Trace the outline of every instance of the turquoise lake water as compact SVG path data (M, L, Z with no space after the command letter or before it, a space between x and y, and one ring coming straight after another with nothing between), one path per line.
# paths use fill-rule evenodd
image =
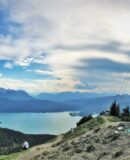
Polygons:
M31 134L58 134L67 132L67 131L76 126L76 122L78 122L81 117L77 116L74 117L70 116L68 112L60 112L56 113L0 113L0 122L2 122L0 125L0 127L12 129L26 133Z

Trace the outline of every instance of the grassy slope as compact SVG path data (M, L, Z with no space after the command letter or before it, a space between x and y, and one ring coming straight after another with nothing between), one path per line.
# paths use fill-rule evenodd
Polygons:
M14 153L16 154L12 154L5 156L0 156L0 160L16 160L19 154L20 153Z
M89 121L85 123L80 126L75 128L73 133L70 131L65 134L64 135L63 141L71 140L72 139L76 137L78 137L83 134L87 132L89 132L94 129L102 126L106 124L110 124L115 122L119 122L121 120L115 117L109 116L110 117L105 116L101 116L93 119L92 119ZM28 154L28 152L27 150L25 154L25 152L21 152L19 153L13 154L6 156L0 156L0 160L18 160L18 157L22 155ZM39 146L35 147L32 148L35 149ZM40 147L39 148L40 150Z
M70 131L65 134L64 138L65 140L74 138L83 134L93 129L102 125L106 123L106 118L102 116L100 117L94 118L87 122L83 124L78 127L77 126L74 130L74 132L72 132Z

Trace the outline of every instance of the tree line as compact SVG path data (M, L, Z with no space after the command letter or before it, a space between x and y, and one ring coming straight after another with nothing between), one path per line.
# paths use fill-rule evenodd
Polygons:
M110 105L109 112L107 115L110 116L114 116L119 118L123 121L130 121L130 111L129 106L126 107L121 110L121 109L120 105L116 102L116 100ZM90 113L89 115L82 117L78 123L77 122L77 126L79 126L84 123L94 118L92 116ZM106 115L106 112L104 111L99 114L101 115Z
M121 109L120 105L116 102L116 99L111 105L109 111L109 115L112 116L118 117L122 119L123 120L130 121L130 111L129 106L126 107L121 110ZM106 112L101 112L100 115L104 115L105 113Z

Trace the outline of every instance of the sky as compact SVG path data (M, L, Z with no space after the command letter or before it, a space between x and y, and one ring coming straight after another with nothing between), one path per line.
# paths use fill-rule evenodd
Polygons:
M130 69L130 0L58 0L0 0L0 87L15 89L22 89L28 91L29 93L52 92L61 92L72 91L104 93L114 93L118 92L124 78L127 74L127 85L124 87L122 92L130 93L129 81L130 77L129 73Z

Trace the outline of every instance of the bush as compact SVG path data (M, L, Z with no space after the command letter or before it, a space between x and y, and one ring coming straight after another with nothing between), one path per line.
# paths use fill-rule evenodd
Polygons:
M130 122L130 117L126 116L125 117L121 117L122 122L123 121L127 121Z
M104 110L103 112L100 112L100 116L105 115L105 114Z
M91 115L87 115L89 116L82 117L78 123L77 122L77 126L79 126L84 123L87 122L93 118Z

